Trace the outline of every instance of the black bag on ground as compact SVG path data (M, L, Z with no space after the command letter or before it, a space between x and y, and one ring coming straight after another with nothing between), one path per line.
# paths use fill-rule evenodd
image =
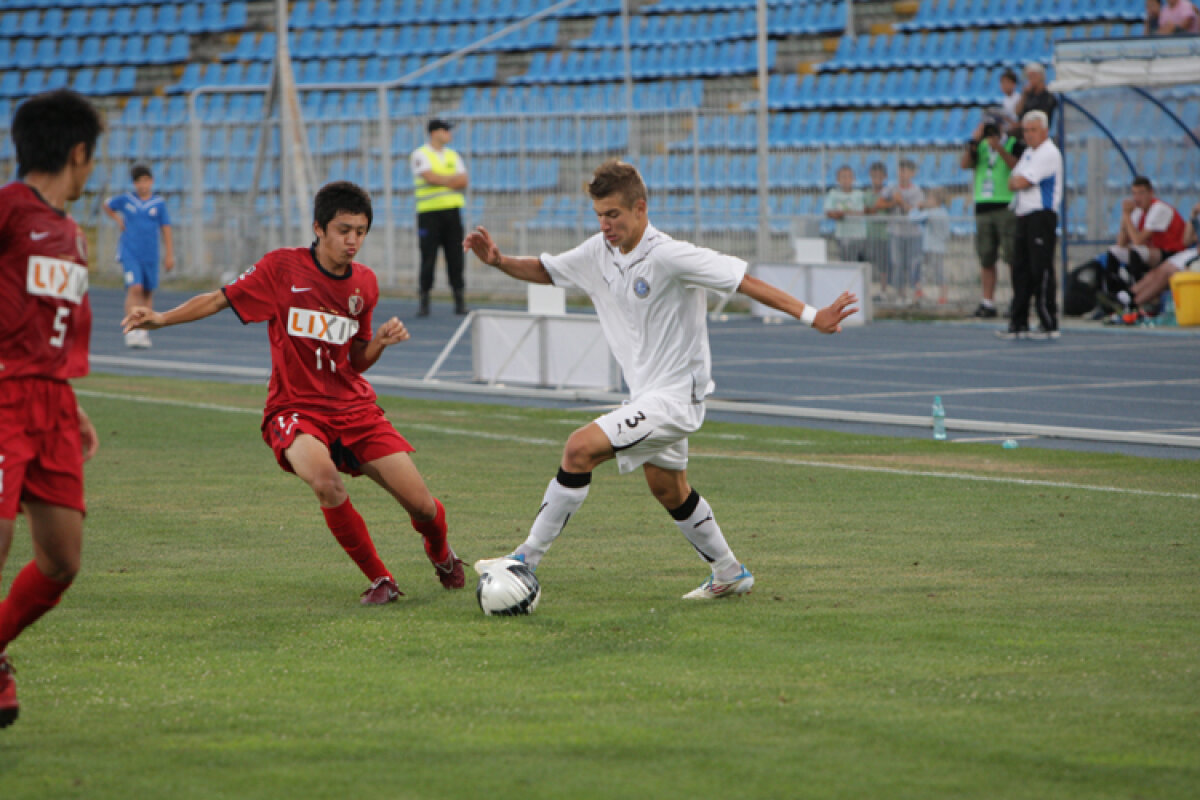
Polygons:
M1063 314L1070 316L1081 316L1089 313L1097 306L1097 292L1102 290L1101 284L1104 271L1104 267L1098 260L1094 259L1070 270L1064 288Z

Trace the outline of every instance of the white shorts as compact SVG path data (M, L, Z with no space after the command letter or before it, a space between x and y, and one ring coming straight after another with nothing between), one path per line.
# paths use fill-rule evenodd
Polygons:
M666 469L680 471L686 469L688 461L688 436L700 428L705 416L705 405L686 402L661 393L649 393L629 400L619 408L594 420L606 435L614 449L620 474L625 474L647 463Z
M1181 270L1200 270L1200 263L1195 263L1200 256L1200 250L1194 247L1177 253L1167 260L1167 263L1175 266Z

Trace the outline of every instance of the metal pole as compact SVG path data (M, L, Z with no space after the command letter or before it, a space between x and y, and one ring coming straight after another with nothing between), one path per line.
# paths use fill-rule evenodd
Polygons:
M854 7L853 0L845 0L846 12L846 26L844 34L853 40L856 36L854 17Z
M380 139L381 167L383 174L384 213L383 217L386 254L386 267L387 283L392 286L397 286L398 280L395 251L394 198L393 170L391 152L391 132L389 102L388 96L389 90L381 85L377 90L378 96L379 120L378 128Z
M767 18L768 11L767 0L757 0L758 102L756 113L757 121L757 156L758 216L757 245L757 256L759 260L767 260L769 245L769 209L768 118L767 114L768 96L768 70L767 59L768 55Z
M639 143L634 127L634 93L629 6L629 0L621 0L622 57L623 63L626 116L630 158L637 160L639 153Z
M197 110L196 93L192 92L188 95L189 139L189 154L192 188L191 196L192 212L192 252L193 262L190 268L198 274L206 265L203 211L204 204L203 169L201 158L201 138L200 121Z

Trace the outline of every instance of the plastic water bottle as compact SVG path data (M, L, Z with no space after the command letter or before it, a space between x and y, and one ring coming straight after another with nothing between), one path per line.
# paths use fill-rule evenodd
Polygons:
M945 410L941 400L940 396L935 396L932 408L932 418L933 436L935 440L945 440L947 436L945 424Z

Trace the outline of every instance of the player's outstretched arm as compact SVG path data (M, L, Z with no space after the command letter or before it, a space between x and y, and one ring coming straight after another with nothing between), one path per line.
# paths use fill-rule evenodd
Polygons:
M182 304L165 312L157 312L145 307L135 307L123 319L121 323L123 332L127 333L132 330L140 328L151 330L173 325L183 324L211 316L228 307L229 303L221 289L195 296Z
M367 343L356 340L352 343L350 353L350 362L352 367L360 373L364 372L376 363L386 348L392 345L408 340L410 335L404 324L397 317L393 317L378 327L371 341Z
M806 304L784 291L752 276L745 276L738 288L739 292L767 306L788 314L798 319L802 319ZM816 311L816 315L811 324L814 329L827 334L841 332L841 322L859 310L854 305L857 301L857 297L848 291L842 293L829 305Z
M539 259L534 257L514 257L504 256L495 244L487 230L480 225L464 238L463 251L472 251L483 263L496 268L517 279L540 284L551 284L552 280Z

